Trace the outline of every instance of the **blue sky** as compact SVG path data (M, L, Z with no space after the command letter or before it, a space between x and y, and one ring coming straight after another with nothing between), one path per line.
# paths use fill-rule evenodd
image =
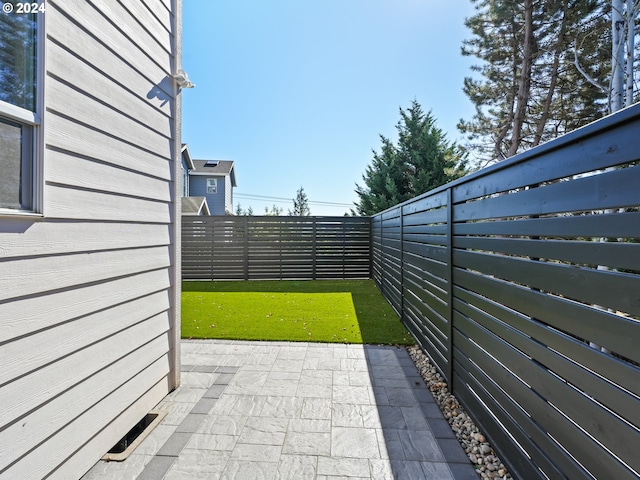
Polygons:
M237 184L233 206L253 207L255 215L274 204L287 212L298 189L303 187L308 196L312 215L343 215L351 207L327 205L331 203L352 205L357 199L354 189L372 158L372 149L380 150L379 134L395 139L395 126L399 118L399 107L406 108L415 97L425 110L431 110L439 126L452 141L461 138L455 127L460 118L471 118L474 107L462 91L464 77L471 75L470 67L475 60L460 55L461 41L471 35L462 22L474 12L469 0L183 0L183 67L197 87L183 91L183 139L194 158L235 160Z

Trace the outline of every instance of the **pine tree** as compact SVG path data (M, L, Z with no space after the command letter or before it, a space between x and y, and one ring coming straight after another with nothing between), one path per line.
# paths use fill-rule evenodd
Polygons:
M283 210L284 209L277 207L274 203L271 208L265 207L265 211L264 215L267 216L279 216L282 214Z
M308 198L302 186L296 193L296 198L293 199L293 211L289 209L288 214L291 216L310 216L310 210L308 204Z
M380 134L382 145L380 152L373 151L373 159L363 175L364 186L356 185L356 192L359 198L354 214L371 215L435 188L461 176L465 173L464 157L456 145L448 142L444 133L437 127L435 119L430 112L424 113L420 104L415 99L407 110L400 109L400 119L396 126L398 134L397 146L389 139Z
M472 38L463 42L462 55L475 56L482 62L473 68L481 78L466 78L463 90L476 106L476 114L469 120L461 120L458 126L469 142L466 147L484 162L501 160L575 129L604 115L606 111L606 94L583 76L576 65L575 58L580 58L580 66L599 82L605 78L609 70L610 42L607 30L607 5L600 0L471 0L476 6L476 14L465 21L472 34Z

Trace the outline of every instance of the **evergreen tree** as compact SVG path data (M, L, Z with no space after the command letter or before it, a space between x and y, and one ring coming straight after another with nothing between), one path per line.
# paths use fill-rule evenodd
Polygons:
M310 210L308 204L308 198L302 187L296 192L296 198L293 199L293 211L289 209L288 214L291 216L310 216Z
M278 207L274 204L273 204L270 211L268 207L265 207L265 211L264 215L267 216L279 216L283 213L283 209Z
M472 119L460 121L458 127L467 137L468 147L483 161L489 162L506 158L589 123L606 113L606 92L594 85L605 79L610 69L610 36L608 32L608 3L598 0L471 0L476 6L476 14L465 21L474 36L463 43L462 55L474 56L481 60L481 64L472 68L481 78L466 78L463 90L476 106L476 112ZM592 81L580 73L580 68L596 81Z
M400 119L396 126L398 137L397 145L380 134L382 145L380 152L373 151L373 159L363 175L364 186L356 185L356 192L359 198L354 214L371 215L428 191L464 175L465 171L464 157L456 145L448 142L444 133L437 127L435 119L430 112L425 113L415 99L407 110L400 109Z

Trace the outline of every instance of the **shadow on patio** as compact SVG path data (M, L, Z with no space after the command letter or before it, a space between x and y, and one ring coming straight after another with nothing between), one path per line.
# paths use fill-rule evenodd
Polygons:
M154 480L245 478L290 479L370 478L396 480L429 478L476 480L477 476L404 348L384 346L277 342L245 342L222 340L182 341L183 384L157 407L168 412L164 420L125 462L98 463L83 480L127 479Z

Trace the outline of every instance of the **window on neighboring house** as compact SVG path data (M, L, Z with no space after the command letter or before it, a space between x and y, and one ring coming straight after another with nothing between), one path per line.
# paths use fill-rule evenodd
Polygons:
M32 212L37 209L34 186L37 130L39 126L39 119L37 106L38 46L38 14L0 13L0 213L8 213L24 211ZM0 2L3 6L13 2Z
M207 178L206 190L207 194L216 194L217 192L217 178Z

